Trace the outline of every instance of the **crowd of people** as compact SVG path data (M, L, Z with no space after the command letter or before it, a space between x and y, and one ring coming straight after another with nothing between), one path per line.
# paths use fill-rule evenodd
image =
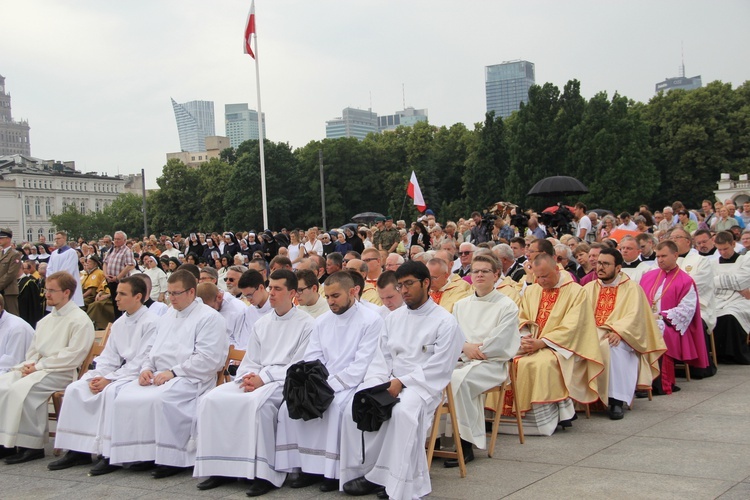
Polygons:
M729 199L689 211L679 202L653 213L643 205L634 215L589 212L583 202L569 208L569 222L552 225L544 214L507 212L491 218L479 213L442 225L430 211L411 224L383 216L370 225L349 224L330 232L319 229L153 236L136 240L119 231L98 241L72 241L60 230L53 243L13 245L11 230L0 228L0 408L0 454L10 466L42 458L48 433L47 401L54 391L66 391L56 428L55 447L69 451L48 465L50 471L91 464L94 477L126 468L164 479L191 467L202 491L240 480L250 480L248 496L260 496L287 483L293 489L317 484L320 490L402 499L423 497L432 491L424 443L446 389L453 392L459 435L451 437L467 463L474 461L474 449L487 449L487 411L521 416L525 434L547 436L573 425L578 410L599 410L616 422L635 398L677 393L677 375L701 379L718 373L716 363L749 364L750 296L750 201L739 212ZM317 418L300 418L297 400L284 391L290 369L315 362L323 365L327 399ZM391 413L371 429L352 408L363 392L390 398ZM102 354L79 381L77 373L92 344L94 331L112 326ZM483 394L511 378L515 385L503 398ZM230 347L245 353L238 363L227 362ZM517 433L517 427L503 424L500 432ZM459 467L458 459L446 459L444 467ZM450 432L435 446L447 447Z

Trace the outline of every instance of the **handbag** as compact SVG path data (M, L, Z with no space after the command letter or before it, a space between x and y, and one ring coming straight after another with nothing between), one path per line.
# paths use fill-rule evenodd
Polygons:
M290 418L297 420L301 419L305 421L321 417L330 405L334 398L334 391L327 382L329 373L324 364L319 360L312 361L301 361L292 365L288 368L283 391L283 396L286 401Z

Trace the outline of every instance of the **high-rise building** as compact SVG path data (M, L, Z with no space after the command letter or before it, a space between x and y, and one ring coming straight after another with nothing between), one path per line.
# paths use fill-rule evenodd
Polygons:
M171 99L175 115L178 131L180 143L180 149L183 151L205 151L205 138L209 136L215 136L214 103L211 101L192 101L180 104Z
M29 132L30 128L26 120L17 121L13 120L11 109L11 95L5 91L5 78L0 74L0 156L5 155L13 155L18 154L31 156Z
M535 64L527 61L518 60L504 62L500 64L485 67L486 105L487 112L494 111L496 116L507 117L519 110L521 102L528 103L528 92L531 86L535 84Z
M230 140L231 147L235 148L247 140L259 140L258 118L258 114L256 110L249 109L247 103L239 103L237 104L225 104L225 134ZM265 116L264 112L262 117L263 129L263 136L266 137Z
M342 112L342 116L326 122L326 138L356 137L357 139L362 140L370 133L378 133L378 115L370 110L364 110L353 108L345 108Z
M668 92L675 89L691 90L703 87L702 86L702 80L700 75L692 77L685 77L685 67L684 60L679 69L679 76L674 78L667 78L663 81L656 84L655 87L655 92L658 93L661 91Z
M416 109L412 107L408 107L403 110L395 112L393 115L384 115L378 116L378 126L380 132L387 130L394 130L399 126L412 126L418 122L424 122L428 121L428 114L427 109Z

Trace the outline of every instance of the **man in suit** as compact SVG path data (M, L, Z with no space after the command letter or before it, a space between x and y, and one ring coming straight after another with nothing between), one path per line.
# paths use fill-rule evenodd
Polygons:
M21 269L21 254L11 246L12 232L9 228L0 228L0 293L4 297L5 305L5 309L12 314L19 316L18 299L19 290L18 287L18 280Z

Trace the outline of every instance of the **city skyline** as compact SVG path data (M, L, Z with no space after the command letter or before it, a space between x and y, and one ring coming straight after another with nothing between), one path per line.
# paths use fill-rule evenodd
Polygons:
M288 142L295 148L325 137L325 122L345 107L397 110L412 106L430 109L430 123L440 126L463 122L470 128L485 117L484 67L519 58L536 63L536 84L552 83L562 88L569 79L579 79L584 98L605 90L646 103L653 95L654 83L678 72L684 42L684 60L691 73L702 75L704 85L717 79L738 86L749 78L750 54L736 48L748 46L750 35L743 25L750 15L748 2L630 2L602 5L592 1L485 2L460 5L443 1L352 3L341 0L313 3L257 0L256 7L263 106L270 140ZM0 71L8 80L8 89L13 95L13 118L30 120L34 157L75 160L83 170L127 174L146 169L147 187L154 189L166 152L180 150L168 97L214 100L216 106L246 101L256 109L254 63L241 49L241 37L250 1L233 0L210 6L196 0L105 4L89 0L68 4L45 0L33 2L10 0L3 6L7 22L0 41L14 50L0 54ZM382 36L383 25L400 36ZM43 31L44 37L28 36Z

